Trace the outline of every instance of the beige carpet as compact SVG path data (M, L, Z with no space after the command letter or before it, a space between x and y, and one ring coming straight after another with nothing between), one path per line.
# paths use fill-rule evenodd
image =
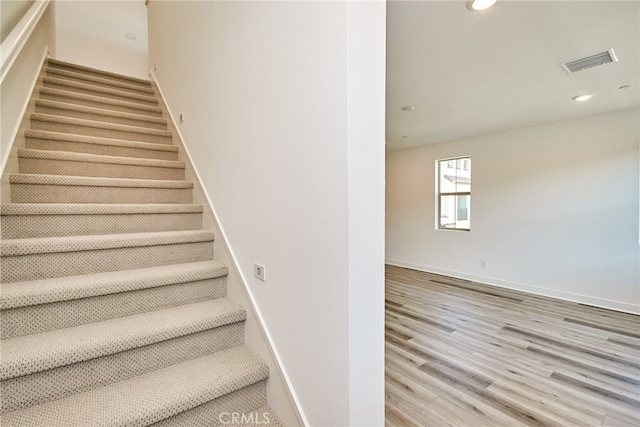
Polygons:
M267 403L266 388L269 373L266 365L244 342L245 309L226 297L227 267L214 260L214 233L202 229L202 206L192 203L193 183L185 180L185 163L178 161L178 152L156 93L149 82L49 59L45 64L40 84L35 88L35 113L30 113L31 129L25 130L25 147L17 150L19 173L9 175L12 203L1 206L0 381L2 426L154 426L282 425Z

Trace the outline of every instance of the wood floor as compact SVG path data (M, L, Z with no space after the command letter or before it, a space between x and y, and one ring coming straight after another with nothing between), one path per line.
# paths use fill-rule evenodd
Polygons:
M391 266L386 268L386 426L451 426L470 427L493 426L640 426L640 316L632 315L488 286L468 281Z

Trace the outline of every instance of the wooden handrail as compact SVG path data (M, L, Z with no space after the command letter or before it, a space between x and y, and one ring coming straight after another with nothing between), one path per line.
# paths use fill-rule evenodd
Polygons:
M28 40L50 2L50 0L37 0L11 31L0 45L0 85L2 83L22 49Z

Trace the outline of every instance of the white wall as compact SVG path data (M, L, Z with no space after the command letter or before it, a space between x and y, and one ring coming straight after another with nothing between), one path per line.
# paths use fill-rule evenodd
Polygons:
M387 262L605 307L640 313L640 256L638 243L639 145L640 112L636 109L553 123L459 141L387 153ZM472 162L471 232L435 230L435 180L434 165L436 160L470 154ZM481 260L486 260L488 268L481 268Z
M147 10L143 0L127 1L76 1L66 0L56 2L57 48L57 59L121 74L148 79ZM125 32L136 34L137 40L125 39Z
M384 64L385 6L383 2L348 5L344 2L149 2L149 37L150 61L173 114L185 116L180 129L245 280L257 304L307 422L312 426L384 425L383 247L384 243ZM253 262L266 266L266 283L253 278Z
M368 2L349 1L347 8L347 105L348 213L349 299L348 303L349 321L349 427L384 425L384 207L385 190L384 173L385 96L386 78L386 1Z

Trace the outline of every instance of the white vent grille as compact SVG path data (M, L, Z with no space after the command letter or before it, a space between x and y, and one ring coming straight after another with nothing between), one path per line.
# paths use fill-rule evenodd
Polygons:
M587 69L613 62L618 62L618 61L612 48L606 51L597 53L589 56L566 62L559 64L562 69L568 74L570 74Z

